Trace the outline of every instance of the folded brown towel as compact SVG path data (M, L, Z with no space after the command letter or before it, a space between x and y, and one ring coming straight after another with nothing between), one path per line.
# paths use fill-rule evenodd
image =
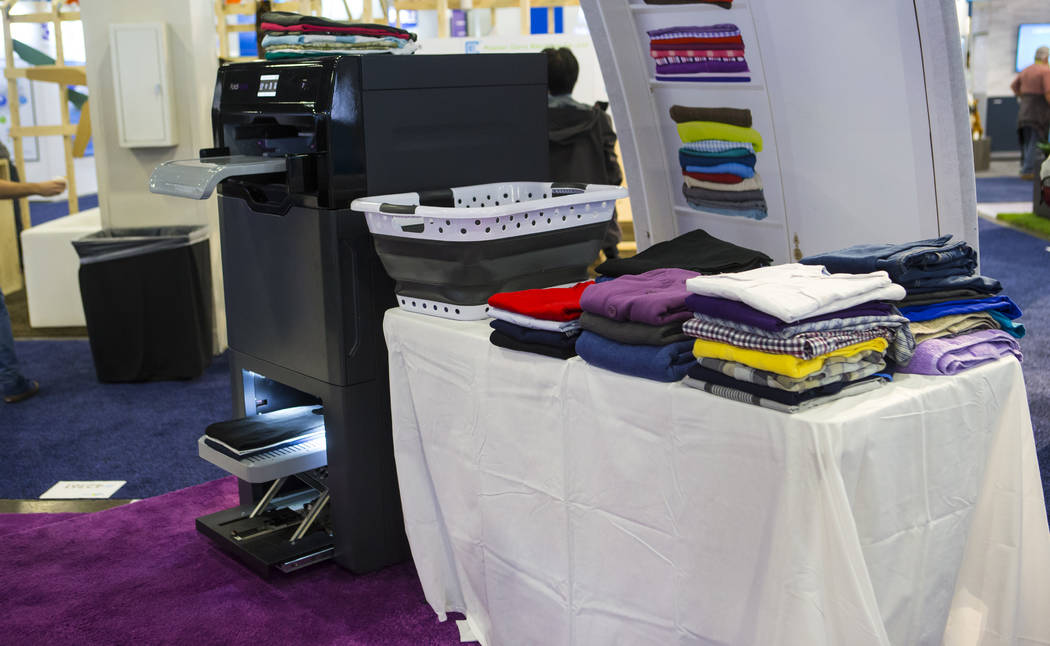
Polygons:
M749 109L728 108L724 107L720 108L692 107L673 105L670 109L670 116L677 123L693 121L710 121L739 126L745 128L752 128L752 115Z

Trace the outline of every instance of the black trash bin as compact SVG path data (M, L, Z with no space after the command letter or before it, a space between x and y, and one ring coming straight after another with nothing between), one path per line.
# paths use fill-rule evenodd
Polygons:
M79 281L91 349L98 379L103 382L132 382L154 380L188 379L200 376L210 363L212 354L213 309L209 242L206 227L172 226L155 228L107 229L72 242L80 258Z

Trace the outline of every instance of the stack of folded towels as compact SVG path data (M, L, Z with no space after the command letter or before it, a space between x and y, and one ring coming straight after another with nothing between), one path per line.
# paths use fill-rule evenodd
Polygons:
M632 257L611 259L597 266L595 271L603 277L612 277L640 274L657 269L668 268L686 269L704 275L745 271L770 265L773 259L760 251L739 246L712 236L702 229L696 229L669 240L655 244Z
M1024 335L1026 328L1015 320L1021 316L1021 311L1009 297L998 295L1002 288L998 280L976 274L977 253L964 241L952 242L950 234L942 237L899 244L858 245L837 251L803 258L802 263L824 265L830 270L857 273L879 269L886 271L893 280L907 290L907 297L899 304L901 313L910 320L911 330L918 344L912 361L901 372L934 375L951 375L971 367L1006 356L1022 357L1017 339Z
M683 324L683 331L695 339L693 347L696 363L689 369L686 384L726 398L792 413L840 398L873 390L891 378L892 369L887 366L886 357L898 364L908 363L915 346L907 322L888 301L900 300L906 291L892 282L883 270L860 275L829 274L823 267L789 264L724 275L689 278L686 305L694 314Z
M722 215L747 217L758 220L766 218L768 213L760 178L755 171L756 152L762 150L762 136L752 126L752 115L750 109L688 107L675 105L670 108L670 116L676 124L683 145L677 152L684 179L683 192L687 202L694 209Z
M706 26L676 26L648 31L651 57L655 60L656 80L703 82L747 82L751 80L749 68L745 58L745 47L739 28L734 24L718 24Z
M698 276L698 272L673 268L662 268L635 275L626 275L594 284L586 288L579 301L583 312L580 321L583 331L576 343L576 350L581 358L588 363L611 371L658 381L669 382L681 380L693 362L691 341L682 332L682 321L692 316L684 305L688 292L685 286L686 280Z
M264 37L261 43L266 60L286 58L301 58L342 54L364 54L377 53L410 54L419 48L416 35L407 31L381 24L359 23L332 20L289 12L278 11L263 13L259 20Z
M567 359L577 354L575 348L580 331L580 299L585 289L595 283L587 280L570 287L558 287L497 293L489 298L489 314L494 320L490 321L490 343L508 349L533 353L560 359Z

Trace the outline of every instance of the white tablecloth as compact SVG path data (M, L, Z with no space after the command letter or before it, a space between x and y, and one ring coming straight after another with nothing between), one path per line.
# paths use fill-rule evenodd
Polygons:
M390 309L384 323L389 353L395 451L408 537L427 600L443 619L446 611L464 612L484 645L734 644L775 645L952 644L1050 644L1050 542L1024 385L1018 362L1004 359L955 377L899 376L893 385L793 416L723 399L687 387L632 378L589 366L578 358L562 361L490 346L486 322L456 322Z

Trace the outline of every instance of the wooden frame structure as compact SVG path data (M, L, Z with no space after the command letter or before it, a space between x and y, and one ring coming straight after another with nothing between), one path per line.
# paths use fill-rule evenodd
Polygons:
M255 32L256 27L255 22L231 24L228 19L231 16L250 16L254 19L260 10L265 10L265 5L269 4L273 10L292 11L299 13L317 16L321 15L321 0L255 0L237 0L233 2L226 0L215 0L215 13L217 20L217 31L219 42L219 52L220 60L227 61L238 61L255 60L255 57L243 56L230 56L229 36L231 33L246 32Z
M7 80L11 124L10 133L14 142L13 163L19 171L21 180L25 180L24 152L23 137L63 136L69 213L75 213L79 210L73 157L83 156L90 138L90 115L88 102L83 104L79 125L70 123L68 85L87 85L85 66L69 66L65 64L61 23L80 20L80 10L62 10L62 0L44 0L50 3L50 11L16 14L11 11L19 0L3 0L0 10L5 43L5 76ZM17 80L21 78L36 81L53 82L58 85L61 124L53 125L22 126L19 108ZM51 23L56 52L54 64L16 67L11 28L12 23ZM30 227L28 200L22 197L20 210L23 230Z

